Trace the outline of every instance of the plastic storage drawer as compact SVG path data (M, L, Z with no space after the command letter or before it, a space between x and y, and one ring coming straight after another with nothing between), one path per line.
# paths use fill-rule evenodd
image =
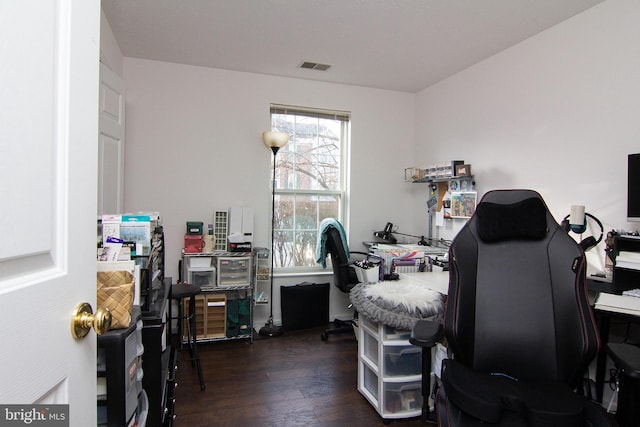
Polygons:
M402 376L421 375L421 367L422 359L421 348L416 346L411 345L409 346L384 346L384 371L383 375L391 377L396 376Z
M249 286L251 283L251 275L252 271L251 266L251 257L218 257L217 273L218 275L217 286L221 288L228 288Z
M414 382L386 383L384 386L384 411L391 413L396 413L420 410L422 405L421 386L421 381L416 381Z

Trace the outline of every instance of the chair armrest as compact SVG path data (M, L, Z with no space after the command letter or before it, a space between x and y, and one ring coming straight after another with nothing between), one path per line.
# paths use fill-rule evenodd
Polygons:
M442 332L442 325L440 322L428 320L418 320L412 329L409 341L411 344L422 347L432 347L436 345L441 338Z

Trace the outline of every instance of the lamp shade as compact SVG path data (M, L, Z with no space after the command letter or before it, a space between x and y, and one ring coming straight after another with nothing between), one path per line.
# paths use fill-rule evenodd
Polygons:
M271 131L266 131L262 133L263 141L266 146L270 148L281 148L287 144L289 140L289 134L283 132Z

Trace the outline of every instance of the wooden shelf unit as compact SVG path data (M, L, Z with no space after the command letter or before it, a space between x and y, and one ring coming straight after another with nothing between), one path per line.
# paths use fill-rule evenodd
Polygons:
M227 302L226 294L222 293L204 293L196 296L195 304L196 322L196 335L198 339L223 338L226 336L226 320L227 314L226 310ZM188 329L187 320L185 320L183 331L183 340L187 340L187 333ZM184 312L188 313L189 298L183 301L184 307Z

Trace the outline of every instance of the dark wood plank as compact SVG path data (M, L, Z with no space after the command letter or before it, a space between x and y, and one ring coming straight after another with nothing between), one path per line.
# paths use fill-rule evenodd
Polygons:
M290 332L279 337L265 339L257 334L253 344L243 341L203 343L198 345L206 386L205 391L200 390L197 373L188 359L188 352L183 351L178 354L178 364L174 427L220 426L271 426L275 427L292 426L379 426L386 425L371 405L357 390L357 342L353 335L331 335L326 343L319 338L324 327ZM389 425L414 426L423 426L418 417L405 420L390 420Z

